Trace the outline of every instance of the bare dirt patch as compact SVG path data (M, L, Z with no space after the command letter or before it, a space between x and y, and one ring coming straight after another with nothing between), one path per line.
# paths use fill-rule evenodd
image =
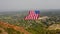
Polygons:
M60 24L54 24L50 26L49 25L48 30L53 30L60 29Z
M32 34L30 33L24 29L24 28L20 26L21 27L13 25L12 25L8 23L0 22L0 25L4 26L6 28L12 28L16 30L21 32L22 33L23 32L25 34Z

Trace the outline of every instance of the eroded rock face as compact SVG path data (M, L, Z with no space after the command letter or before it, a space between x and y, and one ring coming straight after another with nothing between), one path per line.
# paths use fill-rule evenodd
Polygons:
M4 29L0 27L0 34L8 34Z

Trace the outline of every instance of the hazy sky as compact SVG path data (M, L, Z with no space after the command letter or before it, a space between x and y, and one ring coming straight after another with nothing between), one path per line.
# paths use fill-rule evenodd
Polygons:
M6 11L15 10L13 11L17 10L15 11L20 10L25 10L34 9L38 8L36 9L60 9L60 0L0 0L0 10Z

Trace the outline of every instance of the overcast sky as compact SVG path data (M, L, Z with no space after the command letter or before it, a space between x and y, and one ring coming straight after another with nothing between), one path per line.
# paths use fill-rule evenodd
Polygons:
M24 10L37 9L60 9L60 0L0 0L0 10L7 11L13 10L14 11L20 10Z

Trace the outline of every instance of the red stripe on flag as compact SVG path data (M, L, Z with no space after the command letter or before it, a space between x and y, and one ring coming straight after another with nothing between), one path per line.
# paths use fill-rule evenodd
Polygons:
M28 20L33 19L33 20L38 19L38 15L39 16L37 13L36 15L34 11L29 11L29 15L25 17L27 18L24 19Z

